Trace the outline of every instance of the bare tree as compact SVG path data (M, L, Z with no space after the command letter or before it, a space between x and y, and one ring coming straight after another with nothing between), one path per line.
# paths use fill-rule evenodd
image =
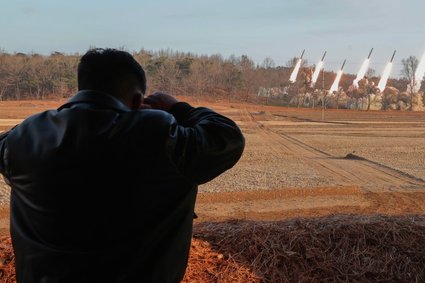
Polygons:
M405 59L402 59L402 63L403 67L401 71L401 75L408 81L407 88L407 92L409 93L410 97L410 110L413 110L413 96L414 96L417 83L418 83L415 78L415 74L419 61L415 56L411 56Z
M273 68L275 67L275 63L273 59L269 57L266 57L263 61L261 65L262 68L267 69Z

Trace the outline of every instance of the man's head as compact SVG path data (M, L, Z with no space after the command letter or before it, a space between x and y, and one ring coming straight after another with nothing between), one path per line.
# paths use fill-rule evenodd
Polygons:
M89 50L86 54L81 57L78 67L78 90L98 90L112 95L120 100L130 108L135 109L141 104L146 88L146 78L144 70L136 60L127 52L114 49L96 49Z

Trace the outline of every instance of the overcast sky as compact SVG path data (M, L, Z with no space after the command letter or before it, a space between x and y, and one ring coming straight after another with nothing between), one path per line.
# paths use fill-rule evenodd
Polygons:
M94 1L84 0L63 1L55 0L22 1L14 0L0 0L0 47L8 52L33 52L47 54L53 51L72 53L86 51L90 46L103 47L123 47L130 51L136 51L142 48L153 50L169 48L180 51L193 52L201 54L221 54L226 57L232 54L239 55L246 54L260 64L265 57L271 57L277 65L284 65L291 57L300 56L302 50L306 49L304 58L311 64L316 63L326 49L328 53L324 67L329 70L338 70L343 60L347 59L345 72L356 73L362 62L368 55L370 48L374 47L370 65L380 74L395 48L397 51L394 68L392 76L399 76L401 59L413 55L420 58L425 50L425 1L421 0L230 0L120 0L98 0Z

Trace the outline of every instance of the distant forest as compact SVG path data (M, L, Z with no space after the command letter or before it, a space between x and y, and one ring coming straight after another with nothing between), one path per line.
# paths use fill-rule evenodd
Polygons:
M262 64L256 64L246 55L224 58L220 55L199 55L168 50L154 51L148 51L143 49L138 52L134 52L133 55L146 71L148 79L148 93L158 90L164 91L174 95L207 96L215 98L241 100L245 101L259 99L258 94L260 89L283 88L289 85L289 78L296 58L289 59L285 66L276 66L272 59L266 58ZM0 100L40 99L69 97L76 92L77 84L76 72L80 54L71 55L54 52L48 56L18 53L10 54L0 50ZM333 71L320 74L316 89L329 89L336 75ZM303 89L303 72L313 67L304 62L299 74L297 82L290 87L294 95ZM401 90L406 88L407 79L390 79L388 85ZM346 90L354 79L355 75L344 74L339 85ZM369 79L377 84L379 79L371 69Z

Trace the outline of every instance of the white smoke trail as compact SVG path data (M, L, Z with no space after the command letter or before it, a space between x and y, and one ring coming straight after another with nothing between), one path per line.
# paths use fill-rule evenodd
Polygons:
M356 87L358 87L358 82L362 79L363 79L368 69L370 60L366 58L362 65L359 71L355 80L353 81L353 85Z
M290 77L290 81L293 83L297 81L296 80L301 64L302 59L300 58L299 58L295 66L293 71L292 72Z
M338 90L340 80L343 74L343 70L339 70L335 79L329 91L329 94L332 94L333 92Z
M311 85L313 88L318 78L320 72L323 67L323 61L320 61L316 66L315 70L312 76L312 80Z
M387 84L388 79L390 75L392 68L393 65L392 62L389 62L386 66L384 70L380 80L378 84L378 87L381 92L383 92Z
M422 81L424 77L425 73L425 53L424 53L418 66L415 73L415 80L414 93L416 93L420 90Z

